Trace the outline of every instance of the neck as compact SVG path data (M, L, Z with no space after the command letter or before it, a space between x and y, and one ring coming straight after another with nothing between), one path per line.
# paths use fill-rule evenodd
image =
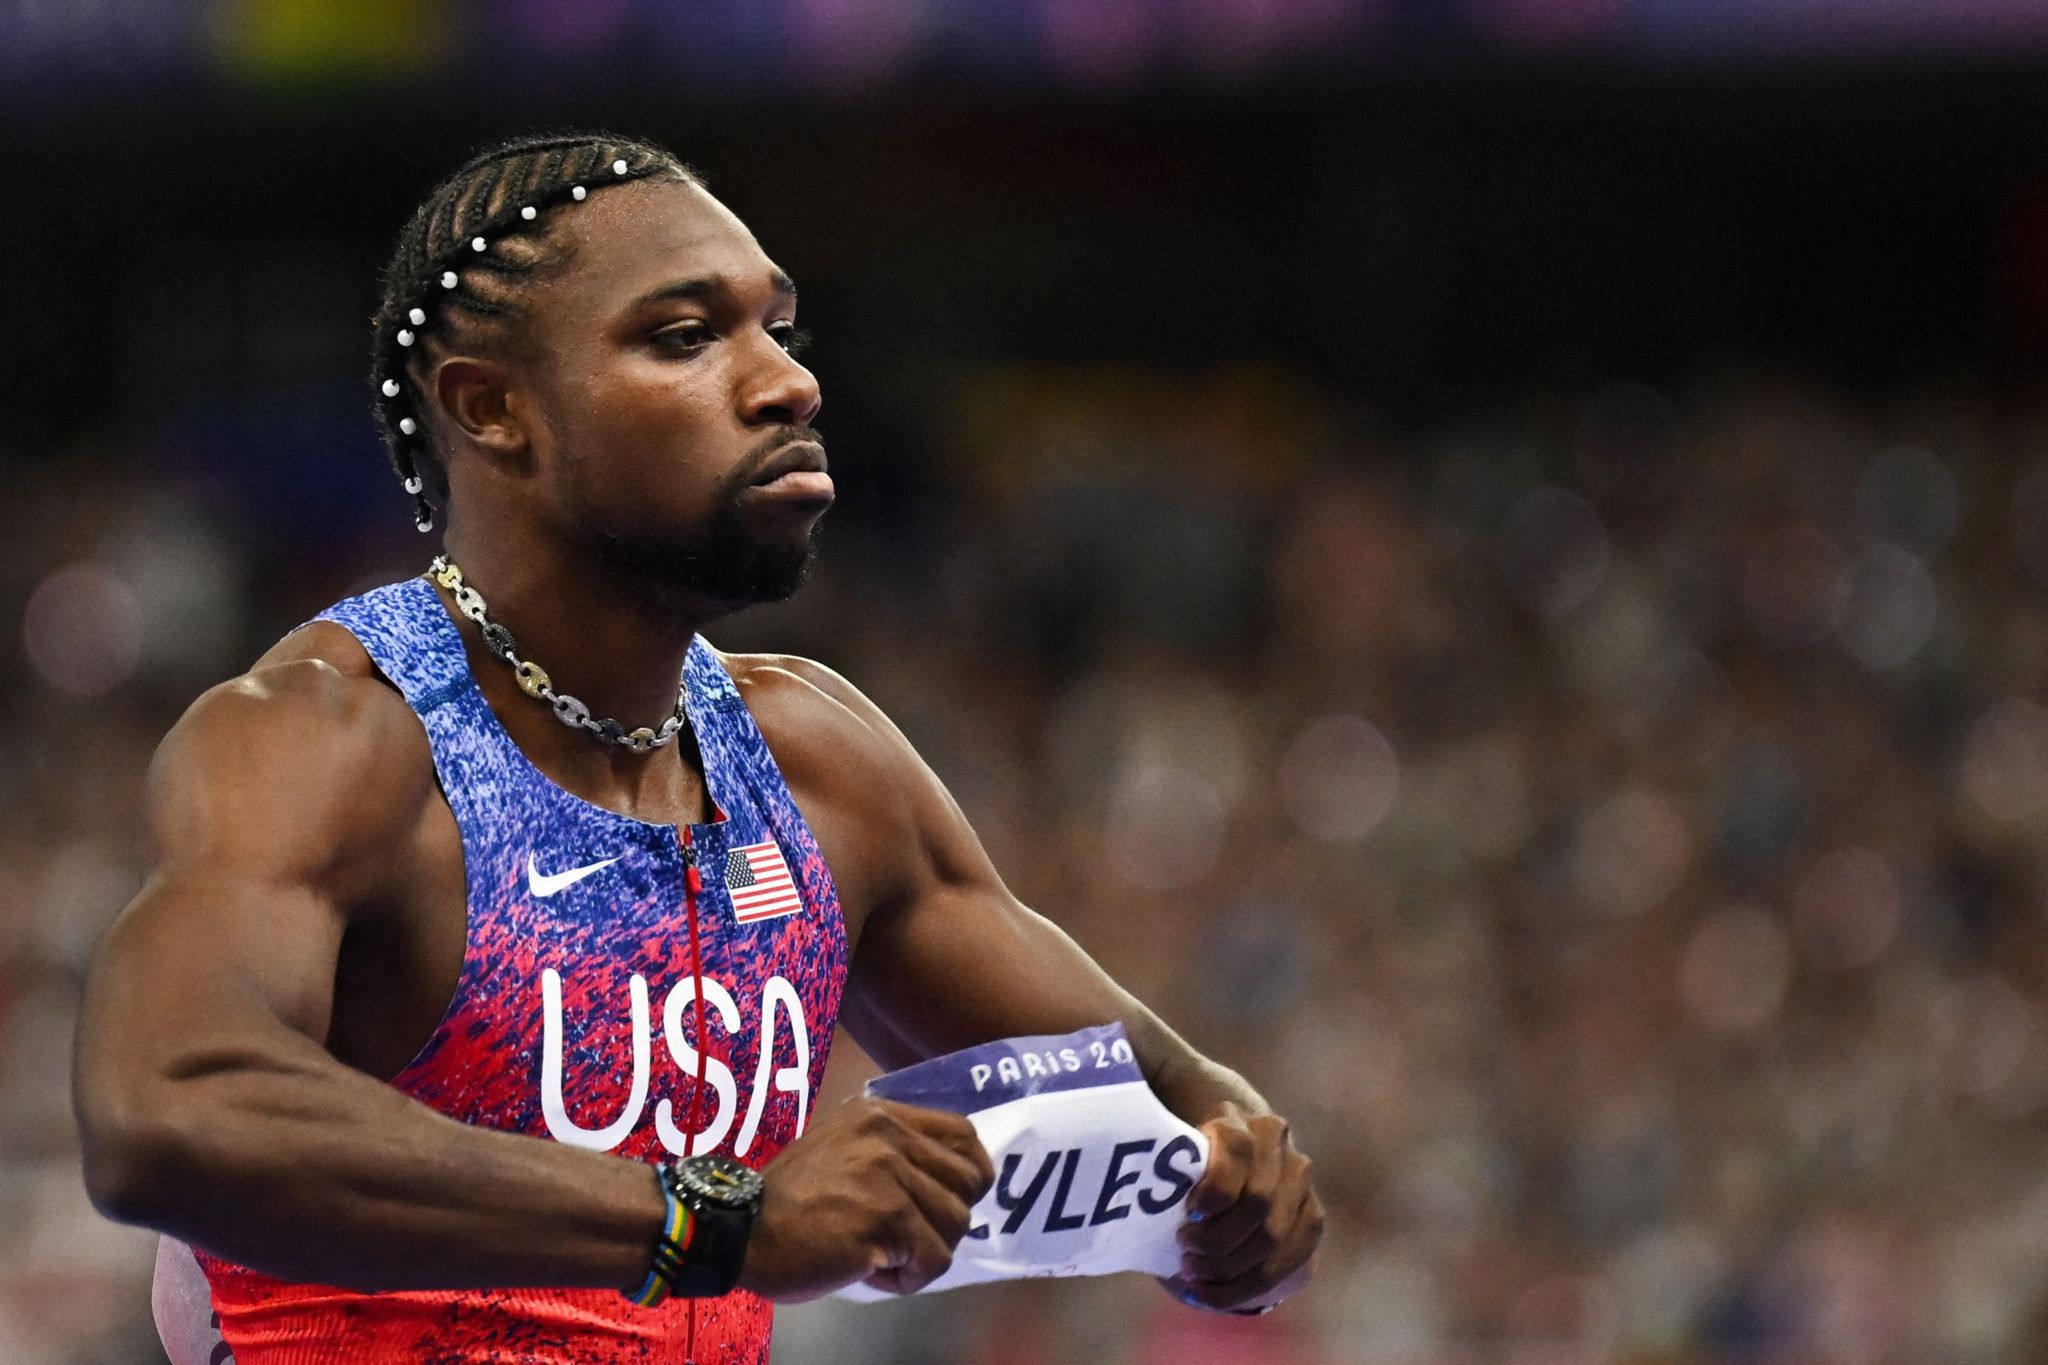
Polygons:
M444 550L486 602L490 618L508 628L517 639L519 656L547 671L554 689L583 701L594 717L615 719L627 730L658 727L674 710L686 655L696 631L720 613L672 591L626 577L595 558L538 536L470 535L451 524ZM543 706L519 690L511 669L484 648L474 626L463 621L465 637L486 659L476 669L489 697L509 699L497 708L519 741L543 734L550 749L558 737L591 752L609 748L629 759L634 755L616 746L597 746L589 736L560 725ZM519 716L535 716L543 726L516 721Z

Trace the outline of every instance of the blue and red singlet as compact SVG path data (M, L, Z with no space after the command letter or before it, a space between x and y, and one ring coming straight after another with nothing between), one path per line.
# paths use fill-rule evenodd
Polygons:
M682 826L646 823L582 801L540 773L511 740L481 694L453 620L424 577L380 588L320 614L350 630L419 716L463 839L468 915L465 958L451 1004L428 1042L391 1084L462 1123L562 1141L647 1162L718 1151L760 1168L803 1132L824 1071L847 968L847 942L836 890L814 838L730 676L701 637L690 646L684 672L687 715L701 752L716 821ZM699 1362L703 1365L759 1365L768 1359L772 1305L749 1292L640 1309L609 1289L362 1293L281 1280L199 1253L220 1332L239 1365L326 1365L330 1362ZM694 896L685 881L691 859L700 873Z

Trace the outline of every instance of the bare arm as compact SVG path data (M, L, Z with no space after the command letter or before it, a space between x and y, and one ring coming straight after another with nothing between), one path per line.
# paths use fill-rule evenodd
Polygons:
M1274 1303L1305 1284L1324 1215L1309 1179L1309 1160L1293 1147L1288 1126L1241 1075L1199 1053L1109 975L1059 927L1011 895L951 794L882 711L839 675L808 660L777 661L845 713L829 762L858 783L857 862L882 873L866 886L868 904L841 1014L856 1040L884 1066L898 1066L1000 1037L1063 1033L1112 1020L1122 1021L1150 1085L1170 1110L1209 1134L1211 1163L1190 1199L1198 1216L1182 1234L1189 1258L1175 1292L1206 1307Z
M411 712L387 687L310 659L267 667L204 696L163 743L146 791L148 883L104 940L90 977L79 1029L75 1095L92 1197L109 1216L154 1227L270 1274L361 1289L539 1285L624 1287L644 1276L664 1205L645 1166L575 1148L461 1125L336 1060L324 1049L338 950L356 907L377 902L403 867L433 780Z
M1268 1104L1242 1075L1196 1051L1155 1012L1114 980L1061 926L1020 902L1003 882L952 796L919 760L914 785L919 829L909 883L898 900L878 909L865 926L845 1008L850 1027L865 1045L873 1038L877 1059L893 1067L999 1037L1064 1033L1114 1020L1122 1021L1149 1084L1170 1110L1198 1125L1230 1102L1255 1115L1270 1112Z
M807 659L778 658L775 662L842 712L841 741L820 756L859 790L858 862L882 871L866 889L867 907L841 1017L864 1050L885 1066L895 1067L1000 1037L1068 1032L1114 1020L1122 1022L1154 1092L1182 1118L1199 1123L1229 1102L1252 1114L1269 1112L1266 1103L1243 1077L1197 1052L1147 1006L1119 985L1060 927L1012 895L950 792L886 715L842 676Z

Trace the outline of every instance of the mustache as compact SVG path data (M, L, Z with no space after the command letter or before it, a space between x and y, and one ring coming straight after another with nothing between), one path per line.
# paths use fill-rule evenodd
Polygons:
M784 424L775 428L745 455L727 479L727 487L742 487L749 483L765 464L784 448L794 443L803 442L824 446L823 437L811 426L799 424Z

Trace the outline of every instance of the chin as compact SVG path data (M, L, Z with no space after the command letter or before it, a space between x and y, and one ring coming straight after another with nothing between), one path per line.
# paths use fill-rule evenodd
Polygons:
M703 578L693 585L740 606L783 601L795 594L805 580L817 551L817 525L814 521L793 534L788 532L772 537L752 533L736 518L717 523Z
M715 601L731 610L786 600L795 594L807 577L817 549L815 527L806 530L797 540L768 544L730 523L713 528L713 533L667 542L637 542L615 535L603 537L603 556L622 570L672 591Z
M791 598L807 579L815 554L814 547L807 542L801 549L778 555L764 555L744 567L744 574L735 574L735 580L727 586L737 590L731 599L739 606L779 602Z

